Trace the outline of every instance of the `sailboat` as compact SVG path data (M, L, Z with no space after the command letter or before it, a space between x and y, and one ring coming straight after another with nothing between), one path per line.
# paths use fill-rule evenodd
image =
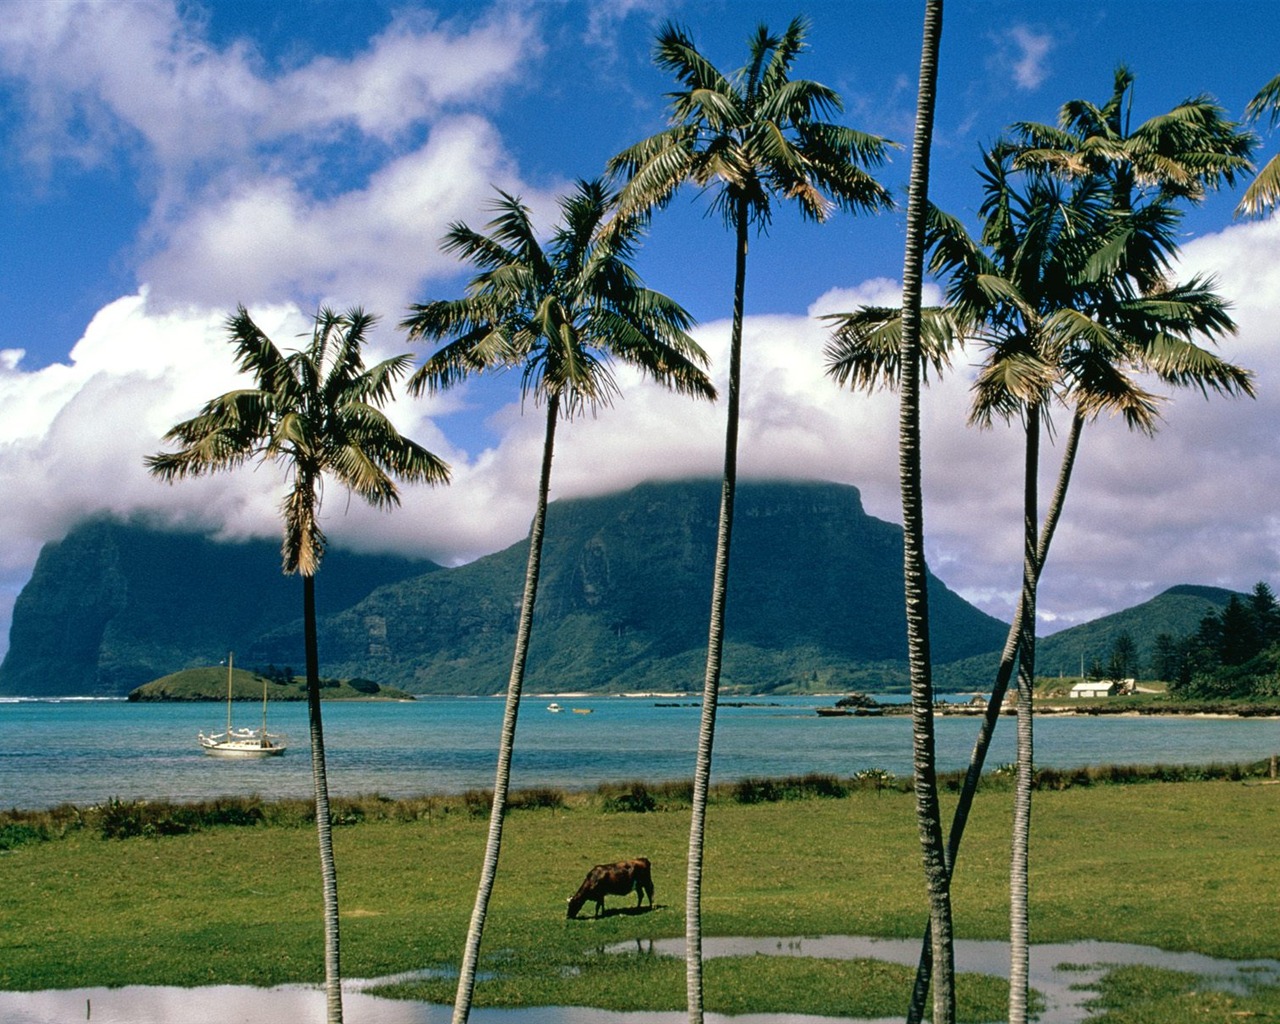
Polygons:
M232 727L232 688L233 654L229 653L227 661L228 666L227 685L227 722L225 732L207 734L200 732L197 736L204 753L216 757L248 759L282 755L287 748L286 737L280 734L272 734L267 731L267 681L263 680L263 716L261 730Z

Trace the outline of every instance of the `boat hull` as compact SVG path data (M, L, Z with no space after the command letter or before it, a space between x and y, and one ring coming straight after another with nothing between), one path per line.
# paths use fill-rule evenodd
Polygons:
M199 740L203 753L213 757L239 759L257 759L282 755L287 748L281 737L269 734L265 742L257 736L226 738L222 735L207 736L199 733Z

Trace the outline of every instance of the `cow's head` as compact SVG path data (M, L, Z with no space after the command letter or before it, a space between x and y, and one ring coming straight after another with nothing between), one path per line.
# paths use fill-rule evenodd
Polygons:
M585 894L579 893L571 897L567 901L567 919L572 919L576 918L587 898Z

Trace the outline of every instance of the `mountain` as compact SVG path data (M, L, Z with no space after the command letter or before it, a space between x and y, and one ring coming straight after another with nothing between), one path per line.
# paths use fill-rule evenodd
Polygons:
M200 536L159 533L140 524L102 520L86 524L44 550L15 607L10 648L0 670L0 695L119 695L170 672L219 662L230 649L244 668L303 667L299 583L280 574L278 549L271 541L225 545ZM645 485L604 497L555 501L549 508L542 575L527 673L529 691L700 690L702 683L720 483L705 480ZM825 483L745 482L737 497L722 682L726 688L765 692L785 688L884 690L906 686L901 528L866 515L857 488ZM431 563L329 551L318 579L321 669L325 676L368 679L417 693L494 693L506 688L527 554L527 540L462 567L443 570ZM1005 627L931 578L932 647L937 663L967 658L1000 646Z
M1141 604L1038 639L1036 651L1036 672L1041 677L1080 675L1082 662L1086 670L1096 661L1106 667L1115 638L1126 631L1134 641L1140 674L1145 675L1150 664L1155 640L1163 632L1178 638L1194 632L1207 612L1220 612L1233 596L1243 598L1247 596L1222 588L1193 585L1177 585ZM939 670L940 684L950 689L989 688L999 664L999 649L979 657L958 662Z
M529 691L698 691L702 684L720 484L706 480L642 485L618 495L553 502L549 508L541 581L525 679ZM883 689L906 685L901 528L866 515L856 488L828 483L748 482L740 485L736 504L722 685L758 692L787 688ZM415 692L494 693L506 687L527 554L527 541L467 565L379 588L357 604L321 622L322 660L331 674L364 676ZM934 653L939 662L965 658L1001 643L1005 627L930 578ZM253 662L280 661L301 643L297 625L265 636L248 654Z
M1179 584L1144 603L1071 628L1043 639L1037 645L1037 675L1079 675L1082 658L1086 669L1096 660L1106 667L1114 641L1121 633L1128 632L1134 641L1138 663L1144 670L1150 665L1155 638L1164 632L1178 638L1195 631L1206 613L1221 611L1233 596L1245 599L1246 595L1222 588Z
M0 695L76 695L121 696L137 686L183 668L219 663L230 650L242 651L263 634L300 618L302 598L300 582L281 573L278 542L219 543L200 535L161 533L142 524L100 519L80 525L59 542L44 546L31 577L15 602L9 649L0 668ZM316 589L321 614L331 614L360 600L377 586L440 568L431 562L379 555L360 555L334 549L327 553ZM302 667L300 654L286 663Z

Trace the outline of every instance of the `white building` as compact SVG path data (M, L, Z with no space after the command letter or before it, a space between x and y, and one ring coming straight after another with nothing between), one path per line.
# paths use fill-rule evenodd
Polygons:
M1088 698L1109 697L1123 692L1123 684L1117 681L1107 680L1086 680L1073 685L1070 692L1070 697L1074 699L1079 698Z

